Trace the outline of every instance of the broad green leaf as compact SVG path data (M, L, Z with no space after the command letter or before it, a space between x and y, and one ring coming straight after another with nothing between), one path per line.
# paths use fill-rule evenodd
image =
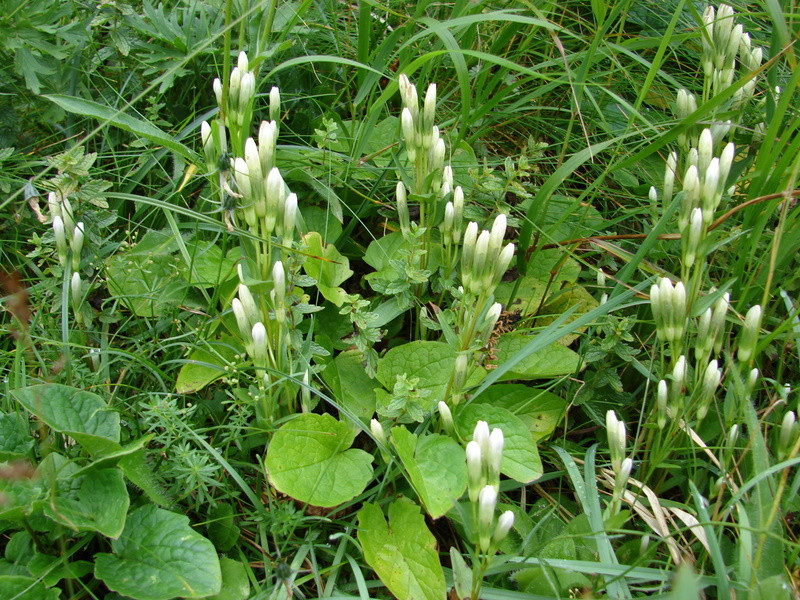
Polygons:
M193 240L186 243L186 248L192 261L190 270L187 266L190 284L201 286L215 286L236 276L236 265L241 255L240 249L235 247L230 249L224 258L220 247L214 244Z
M363 491L372 476L371 455L359 449L350 448L356 434L350 427L327 414L306 413L298 416L281 427L274 435L267 450L266 465L270 482L280 491L302 502L324 507L336 506L353 498Z
M397 258L399 250L408 248L408 243L400 232L393 232L374 240L370 243L364 256L364 261L378 272L388 268L390 260Z
M476 405L485 404L504 408L519 418L528 427L536 441L540 440L550 435L563 417L565 413L568 402L553 393L519 384L496 384L491 386L472 403Z
M238 540L240 535L240 529L236 525L234 521L234 510L230 503L220 503L210 512L207 530L208 536L219 552L226 552L230 550Z
M76 531L95 531L115 540L122 533L129 504L129 497L122 472L114 467L89 472L79 477L73 478L70 483L71 490L66 493L56 492L44 506L45 514L57 522Z
M380 507L367 502L358 514L359 527L357 535L363 549L365 559L396 598L404 600L443 600L446 592L444 577L436 548L436 541L426 526L424 518L416 504L405 498L400 498L388 506L388 525Z
M302 237L307 246L307 252L312 255L307 258L303 265L306 274L316 279L319 291L325 298L337 306L341 306L346 295L345 290L338 286L352 275L353 271L349 269L349 260L344 256L331 244L325 245L319 233L311 232Z
M122 536L112 542L113 554L103 553L95 555L95 576L103 581L109 589L138 600L168 600L175 597L198 598L218 593L221 588L222 579L218 557L212 543L190 528L188 517L160 509L152 505L147 505L130 512Z
M368 376L363 366L359 351L346 351L338 354L335 359L329 362L322 375L325 383L331 388L335 401L348 411L361 418L367 420L374 414L376 405L375 392L376 381Z
M231 337L224 337L217 341L209 342L208 347L198 347L190 355L179 371L176 382L176 392L183 394L193 393L201 390L211 383L222 377L227 373L226 368L235 363L235 356L243 350L237 348L240 344Z
M504 408L483 404L474 403L457 413L456 424L461 439L470 440L476 424L480 419L486 421L491 429L498 427L502 429L505 439L501 472L507 476L521 483L530 483L541 477L543 470L536 443L527 425L516 416Z
M46 554L36 553L33 557L27 564L28 571L35 577L41 577L42 581L48 586L53 586L63 579L76 579L92 572L94 566L92 562L82 560L71 562L64 562L61 557Z
M59 598L60 590L56 588L47 588L42 581L32 577L18 576L13 575L11 576L0 576L0 600L55 600Z
M448 344L442 342L428 341L415 341L392 348L378 362L377 379L390 391L396 382L396 376L405 374L419 379L417 389L427 389L433 392L427 398L432 408L439 401L443 399L447 384L454 369L456 354ZM477 368L472 371L468 377L467 385L473 384L480 380L484 374L483 369Z
M574 373L581 368L582 362L578 354L558 343L554 343L525 357L509 371L503 375L503 380L528 380L555 377ZM495 352L497 366L501 365L506 361L522 350L531 339L530 336L519 334L507 334L502 336L498 342Z
M93 455L117 448L120 437L120 419L118 413L110 409L102 398L96 394L60 384L50 383L36 385L11 391L12 396L30 412L36 416L54 430L72 437Z
M31 434L28 421L20 415L15 413L0 414L0 462L12 460L27 456L34 443L34 439Z
M38 501L44 497L45 492L40 481L28 478L16 479L0 478L0 497L2 501L0 505L0 520L9 521L16 521L32 514L38 507Z
M325 244L333 243L338 239L342 232L342 227L338 219L332 217L329 211L319 206L303 206L302 215L304 223L303 233L315 232L319 232Z
M240 561L236 561L226 557L221 557L220 563L222 578L222 586L219 593L208 597L207 600L244 600L248 598L250 594L250 584L246 568Z
M174 151L190 161L199 164L203 161L198 155L150 122L128 115L113 108L102 105L93 101L71 96L56 94L42 96L57 104L68 112L94 118L104 124L111 124Z
M167 309L187 300L189 283L184 276L185 263L178 253L179 245L174 235L170 232L150 231L131 249L117 253L108 259L106 268L109 290L113 295L120 298L135 315L149 317L159 316Z
M452 437L435 434L431 434L420 437L410 432L402 425L391 429L392 442L411 481L429 515L435 519L443 516L463 493L467 484L466 463L464 450Z
M600 303L581 285L571 285L550 297L541 310L541 315L536 322L537 326L545 327L554 321L561 314L571 307L577 305L578 307L565 323L573 321L582 315L598 307ZM561 345L569 345L579 337L580 332L585 331L586 325L559 340Z

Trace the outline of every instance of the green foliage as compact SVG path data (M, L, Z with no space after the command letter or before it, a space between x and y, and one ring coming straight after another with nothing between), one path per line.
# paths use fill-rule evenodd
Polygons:
M542 597L794 597L799 436L792 385L798 376L798 114L794 8L767 1L710 13L690 2L453 3L220 2L67 4L0 0L0 54L9 67L0 74L0 246L0 382L0 599L212 597L223 600L335 597L459 598ZM730 171L715 186L705 164L733 143ZM700 234L686 229L693 209L703 209ZM704 184L695 199L690 164ZM700 143L705 127L712 129L710 150Z

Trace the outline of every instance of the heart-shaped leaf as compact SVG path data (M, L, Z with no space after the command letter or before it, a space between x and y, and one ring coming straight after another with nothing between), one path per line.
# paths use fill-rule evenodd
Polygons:
M362 546L366 562L372 567L389 590L398 598L405 600L442 600L445 596L445 580L436 549L435 539L426 526L424 518L417 505L404 497L389 505L388 513L389 519L388 525L379 505L366 503L358 514L359 527L357 536Z
M332 507L352 499L364 490L372 475L372 456L362 450L350 448L356 434L350 427L327 414L306 413L298 416L281 427L274 435L267 451L266 465L270 482L280 491L302 502L324 507Z

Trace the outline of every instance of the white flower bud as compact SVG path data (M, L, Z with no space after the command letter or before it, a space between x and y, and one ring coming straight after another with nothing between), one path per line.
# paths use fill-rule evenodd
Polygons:
M434 142L431 153L431 171L434 172L443 168L446 151L446 146L443 139L440 138Z
M494 428L489 437L488 446L489 450L486 456L486 460L488 477L488 483L494 487L495 491L499 492L499 480L502 463L502 459L504 443L503 431L499 428Z
M253 359L257 369L263 369L267 363L267 351L266 330L264 325L259 321L253 325L251 332L251 336L253 344Z
M675 175L677 168L677 153L673 151L668 155L665 173L663 193L664 195L664 202L665 206L670 204L673 196Z
M780 430L778 455L782 459L788 455L794 445L798 430L798 425L796 421L796 417L794 411L788 411L783 418Z
M52 227L53 227L59 261L63 267L66 263L68 250L64 223L62 217L58 215L53 217Z
M214 78L212 86L216 101L218 106L222 107L222 83L219 78Z
M488 424L486 421L478 420L475 426L473 434L473 441L476 441L480 445L482 454L483 457L487 457L489 452L489 438L490 434Z
M372 434L375 439L379 444L386 445L387 441L384 429L381 424L378 420L373 418L370 422L370 430Z
M477 222L472 222L468 223L464 236L462 251L461 265L462 277L462 282L467 289L470 285L472 273L472 266L474 261L475 247L477 242L478 230Z
M720 178L720 173L719 158L713 157L706 171L701 193L703 214L705 221L704 223L706 227L710 224L713 219L713 215L721 199L721 189L719 184Z
M760 332L760 327L762 312L760 305L755 305L749 309L745 317L745 321L739 339L738 356L738 360L743 363L749 362L754 356Z
M233 170L234 178L240 193L249 203L252 202L253 195L248 165L244 159L238 157L234 159Z
M509 267L515 252L515 245L512 243L508 243L501 251L497 259L491 284L493 286L497 286L501 281L503 276Z
M271 233L274 229L278 216L278 211L282 209L285 203L286 193L285 184L278 168L273 166L267 177L266 186L266 196L267 212L265 222L267 232Z
M489 239L488 250L489 256L492 257L496 256L500 251L504 238L507 226L507 219L506 215L501 213L495 219L492 226Z
M234 314L240 334L247 345L249 345L250 341L252 328L239 298L233 298L232 303L232 310ZM252 353L251 349L248 353Z
M493 532L492 527L497 500L497 493L492 486L488 485L480 491L478 502L478 523L479 545L482 552L487 552L490 546L491 538Z
M239 103L238 108L240 112L240 118L244 117L244 112L247 110L248 106L254 95L255 91L255 77L253 73L248 71L243 74L241 78L239 97Z
M77 271L72 274L70 285L70 289L73 300L73 302L79 301L82 297L82 283L80 275Z
M706 128L700 134L698 145L698 161L697 166L700 173L705 172L709 165L713 154L713 139L710 129Z
M468 443L466 447L466 455L468 482L468 493L471 502L476 502L481 489L485 484L483 473L483 458L481 448L479 443L473 440Z
M454 424L452 414L448 405L443 401L439 401L437 406L440 417L440 421L444 430L449 434L455 431Z
M441 231L442 240L445 245L449 245L452 240L452 234L454 218L454 208L452 202L448 201L445 206L444 218L442 224L442 233Z
M396 196L398 219L403 236L406 237L410 234L410 215L407 203L407 198L405 185L402 182L398 181L396 188Z
M509 510L501 514L497 522L492 538L492 543L497 544L505 538L513 526L514 520L514 513Z
M276 133L280 117L281 109L281 100L280 91L278 87L273 86L270 91L269 98L269 113L270 121L275 122Z
M690 165L686 172L684 177L683 192L678 220L679 230L683 234L689 224L692 210L697 207L701 189L697 168L695 165Z
M275 307L283 306L285 297L285 272L281 261L276 261L272 269L272 280L273 284L272 299Z
M691 214L689 231L685 249L684 260L687 267L691 267L695 262L698 250L704 234L704 226L703 211L699 208L694 208Z
M84 225L81 221L76 224L71 242L72 258L72 266L73 270L77 271L79 270L81 254L84 241Z
M416 148L415 130L413 118L411 112L408 108L403 108L401 115L401 126L404 139L408 150L415 150Z
M275 157L277 138L278 134L276 121L262 121L259 131L259 136L258 151L262 175L270 172L275 165Z
M723 189L727 181L735 153L735 144L731 142L726 145L721 154L719 162L719 182L720 189Z
M423 130L426 131L433 127L434 123L436 104L436 95L437 89L436 84L431 83L427 89L424 101L422 125Z
M666 424L668 413L668 386L666 380L660 380L657 389L657 424L659 429L663 429Z
M287 197L285 202L283 219L282 232L285 244L290 241L293 237L294 230L296 225L296 220L298 199L296 193L290 193Z
M488 250L490 234L488 230L483 230L480 234L475 244L475 248L474 252L471 277L471 287L470 291L474 293L480 293L483 282L483 274L488 267L493 269L493 265L487 265Z
M449 192L453 190L454 181L453 174L452 166L448 164L443 167L442 178L442 187L440 191L440 196L445 197Z
M261 321L261 313L257 306L254 298L247 285L241 283L238 287L238 294L244 313L247 317L250 328L257 323Z

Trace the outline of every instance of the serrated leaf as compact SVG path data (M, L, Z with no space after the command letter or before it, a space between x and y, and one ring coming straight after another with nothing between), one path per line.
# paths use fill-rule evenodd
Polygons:
M526 356L502 377L503 380L528 380L557 377L574 373L581 368L582 362L579 355L570 349L556 342L540 350ZM498 367L524 349L531 340L531 336L513 333L504 335L499 340L495 351L496 363Z
M33 446L34 440L30 433L28 421L19 414L11 413L7 414L0 414L0 462L12 460L25 457Z
M93 118L104 124L110 124L151 141L175 152L192 162L199 164L203 162L198 155L183 144L174 140L173 136L166 133L150 122L128 115L113 108L105 106L93 101L71 96L56 94L43 96L68 112Z
M327 414L306 413L298 416L281 427L274 435L267 451L266 465L270 482L280 491L302 502L324 507L336 506L353 498L363 491L372 476L372 456L362 450L350 448L356 434L350 427Z
M122 535L112 543L113 554L101 553L95 556L95 576L103 581L109 589L138 600L168 600L175 597L198 598L219 593L222 580L218 557L212 543L189 527L188 517L147 505L135 510L129 514Z
M568 402L553 393L519 384L496 384L491 386L477 398L473 401L476 405L485 404L504 408L516 416L527 425L533 436L537 441L546 437L553 431L565 413Z
M460 437L467 440L471 439L476 423L480 420L486 421L491 429L498 427L502 429L505 441L502 461L501 472L511 478L521 483L530 483L542 476L543 469L537 446L527 426L517 417L506 409L486 404L479 404L475 403L465 407L457 415L456 424Z
M466 488L467 479L465 454L463 448L449 436L431 434L420 437L410 432L403 425L391 429L392 442L408 474L412 484L430 516L435 519L447 513Z
M405 498L401 498L388 506L388 525L379 505L367 503L358 514L358 538L362 546L366 562L372 567L389 590L398 598L405 600L441 600L446 593L444 576L438 557L435 539L428 529L417 505Z
M36 385L11 391L12 396L30 412L36 416L54 430L72 437L92 454L99 454L107 450L117 449L120 436L120 421L119 414L109 408L99 395L60 384L51 383Z
M45 514L55 521L76 531L96 531L112 539L118 538L123 530L130 502L123 475L119 469L111 468L91 471L71 481L72 490L66 493L55 492L48 503L44 507Z

